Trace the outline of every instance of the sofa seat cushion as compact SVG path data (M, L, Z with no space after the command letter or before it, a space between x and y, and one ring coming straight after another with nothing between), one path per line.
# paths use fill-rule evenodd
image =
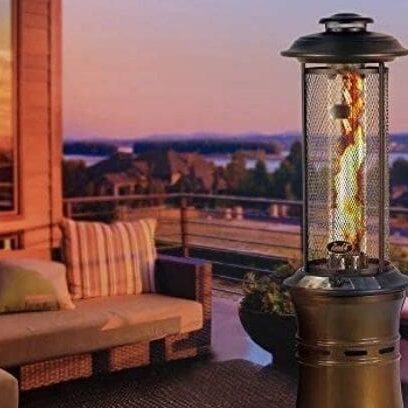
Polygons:
M165 296L158 294L141 294L79 300L75 302L76 308L72 310L67 310L13 314L4 315L0 316L0 367L10 367L32 362L45 360L68 355L91 352L116 346L146 341L156 340L174 334L180 334L201 329L203 325L203 316L202 305L195 301Z

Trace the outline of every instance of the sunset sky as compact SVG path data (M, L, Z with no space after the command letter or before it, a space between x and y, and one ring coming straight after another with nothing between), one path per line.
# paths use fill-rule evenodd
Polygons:
M343 11L353 11L375 17L375 30L391 33L408 47L408 0L402 0L205 0L64 0L64 137L100 137L123 138L165 133L189 133L201 131L232 133L255 131L274 133L299 130L300 124L300 111L299 106L300 86L299 65L296 61L281 57L278 53L300 35L321 30L317 22L320 17ZM408 57L392 63L390 92L391 132L408 131Z

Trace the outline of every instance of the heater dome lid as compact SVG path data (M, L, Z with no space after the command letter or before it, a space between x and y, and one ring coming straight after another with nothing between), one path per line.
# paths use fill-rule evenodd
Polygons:
M283 56L298 58L301 62L320 63L359 63L382 62L391 61L400 56L408 55L408 50L401 45L397 39L392 36L385 34L372 32L367 30L367 25L374 22L372 18L353 13L339 13L322 19L318 22L325 25L326 28L324 32L303 36L296 40L289 49L282 52Z

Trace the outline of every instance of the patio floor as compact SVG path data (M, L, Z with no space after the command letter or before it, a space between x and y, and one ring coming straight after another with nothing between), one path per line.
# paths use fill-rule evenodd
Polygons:
M212 343L213 355L212 360L221 362L239 359L249 361L262 366L268 366L272 361L271 355L263 350L251 341L242 327L238 315L238 308L240 299L240 295L230 294L218 290L214 290L213 303L213 334ZM402 339L401 346L402 361L401 368L401 374L404 399L404 406L408 408L408 341ZM29 394L23 397L22 407L30 407L41 408L49 405L40 404L36 405L36 402L42 401L42 394L34 392L34 396ZM58 401L53 406L60 406L59 403L65 400L67 385L62 385L52 390L54 401ZM192 361L187 364L195 373L200 366L200 362L196 361ZM151 374L154 378L153 372L146 371L147 377L142 377L148 379ZM67 386L75 390L75 384ZM178 369L176 365L174 367L176 374ZM108 376L106 381L111 381Z
M234 359L245 359L264 366L271 363L271 355L256 345L248 336L240 323L238 313L239 297L234 295L228 296L222 295L222 297L215 291L213 299L213 331L212 346L215 360L220 361L224 361Z

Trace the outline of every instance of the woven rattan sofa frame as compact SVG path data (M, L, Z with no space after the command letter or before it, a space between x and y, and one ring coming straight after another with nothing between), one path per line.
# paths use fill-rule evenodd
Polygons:
M62 382L77 379L108 372L112 372L128 368L141 367L153 364L161 364L175 360L195 357L209 352L211 340L212 267L210 263L198 259L159 255L156 264L156 278L157 292L166 295L193 300L202 304L203 310L203 329L180 335L171 335L159 340L120 345L104 350L99 350L77 355L67 355L45 361L34 361L28 364L11 368L4 368L19 379L20 389L23 391L43 387Z

